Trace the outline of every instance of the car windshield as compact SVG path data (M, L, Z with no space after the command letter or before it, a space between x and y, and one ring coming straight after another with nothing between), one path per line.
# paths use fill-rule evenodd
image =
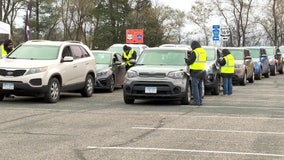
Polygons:
M99 64L110 64L111 62L111 56L112 58L111 53L101 52L95 52L94 50L93 55L94 55L96 59L96 63Z
M7 58L18 59L24 59L41 60L52 60L57 59L58 55L59 46L41 45L23 45L13 51Z
M184 57L185 59L185 50L145 50L141 55L139 59L138 60L137 64L150 65L174 65L181 66L186 65L185 62Z
M260 56L260 49L254 48L250 48L249 50L252 58L259 58Z
M112 46L107 49L108 51L117 52L123 54L124 53L123 48L123 46ZM131 46L130 47L135 50L138 55L140 52L140 48L139 47Z
M214 48L203 48L206 50L207 56L207 61L214 61L216 58L216 53Z
M244 52L243 54L244 51L243 50L239 50L229 49L235 60L243 60L244 56L243 58Z
M281 53L284 53L284 46L280 46L279 48Z
M265 48L266 50L267 55L270 56L274 56L275 50L274 48Z

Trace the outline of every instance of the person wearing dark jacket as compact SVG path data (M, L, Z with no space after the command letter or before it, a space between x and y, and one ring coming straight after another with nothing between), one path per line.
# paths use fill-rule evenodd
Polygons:
M10 39L6 39L3 43L2 45L1 43L1 55L0 60L2 56L5 56L10 53L13 49L13 44L11 40Z
M192 51L188 53L188 55L185 61L189 67L190 74L191 78L192 91L193 97L193 101L190 102L190 105L198 105L198 106L202 105L203 86L203 82L205 78L206 73L205 69L206 65L207 55L206 51L203 49L198 41L193 41L191 44Z
M224 96L231 95L233 92L233 87L232 78L234 75L234 58L232 54L230 53L228 49L223 49L222 52L223 57L220 57L219 61L218 59L218 62L221 66L221 75L223 79L223 94Z
M123 48L124 53L123 54L122 58L125 63L126 67L126 71L134 65L135 64L132 64L130 60L132 59L136 60L137 56L137 54L135 50L130 47L126 45L124 45Z

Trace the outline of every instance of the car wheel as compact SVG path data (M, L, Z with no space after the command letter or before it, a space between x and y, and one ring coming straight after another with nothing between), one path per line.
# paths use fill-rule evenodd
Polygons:
M0 101L3 101L4 97L4 95L0 95Z
M220 91L221 85L220 81L218 77L216 77L216 83L211 93L213 95L219 95Z
M268 72L264 74L265 79L266 78L269 78L270 76L270 71L271 70L267 71Z
M191 87L189 86L191 86L189 82L186 87L186 94L181 100L181 104L184 105L188 105L191 99Z
M275 76L276 74L276 67L277 66L274 65L270 66L270 74L271 76Z
M240 85L245 86L246 84L247 79L247 75L245 71L243 78L240 83Z
M108 92L109 90L109 92L113 92L115 87L115 79L113 75L110 77L109 84Z
M85 97L91 97L93 93L94 89L94 79L92 75L88 74L85 81L85 85L81 93L82 96Z
M57 78L53 78L51 79L50 80L48 84L48 90L46 94L45 92L45 96L44 98L46 102L51 103L55 103L59 101L60 95L60 87L61 89L59 81Z
M133 98L128 97L130 96L126 96L124 93L124 100L125 104L134 104L135 99Z

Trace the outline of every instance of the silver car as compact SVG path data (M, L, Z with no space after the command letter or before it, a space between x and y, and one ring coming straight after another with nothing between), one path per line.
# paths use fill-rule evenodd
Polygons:
M126 78L124 82L123 88L123 92L124 102L127 104L133 104L136 99L147 99L170 100L176 100L180 101L184 105L189 104L190 99L191 95L190 82L190 78L188 72L188 68L186 64L184 59L189 48L175 47L157 47L155 48L151 48L145 49L141 55L138 59L136 65L128 70L126 74Z

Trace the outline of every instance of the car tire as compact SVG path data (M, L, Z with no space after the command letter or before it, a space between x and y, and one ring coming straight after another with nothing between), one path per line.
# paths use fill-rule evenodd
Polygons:
M113 92L115 88L115 79L113 74L110 78L109 82L109 86L108 90L109 92Z
M216 84L212 90L211 94L214 95L219 95L220 91L221 85L220 81L218 77L216 77Z
M4 101L3 100L5 96L4 95L0 95L0 101Z
M191 89L190 85L191 87L190 83L187 83L186 88L186 92L185 96L181 99L181 105L188 105L190 103L191 97L191 91L192 93Z
M270 69L268 72L264 74L265 79L266 78L269 78L270 76Z
M270 74L271 76L275 76L276 74L276 67L277 66L274 65L270 66Z
M126 96L124 93L124 100L125 104L134 104L135 99L133 98L128 97L130 96Z
M46 102L51 103L55 103L59 101L60 96L60 92L61 88L59 80L56 78L51 78L48 84L48 90L45 94L44 98Z
M86 76L85 85L81 93L82 96L85 97L91 97L93 93L94 89L94 79L92 75L89 74Z
M246 72L245 72L243 77L241 81L240 80L240 85L245 86L247 81L247 76Z

